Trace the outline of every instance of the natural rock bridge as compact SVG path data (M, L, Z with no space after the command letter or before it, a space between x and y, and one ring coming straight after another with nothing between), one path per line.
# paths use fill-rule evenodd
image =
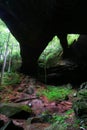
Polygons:
M6 24L12 33L19 42L20 44L22 60L22 66L21 68L22 72L31 74L32 75L37 72L37 60L39 56L43 50L46 46L49 41L51 40L54 35L56 35L59 37L65 53L67 52L67 46L68 48L66 37L67 34L70 33L86 34L87 32L87 5L86 1L78 0L30 0L0 0L0 17ZM86 39L85 41L87 41L87 40L86 36L83 38L83 36L79 41L79 47L77 46L78 54L79 52L79 50L83 49L83 52L86 51L85 48L87 48L87 45L85 45L86 42L82 45L82 40ZM85 52L85 60L87 57L87 53ZM81 39L81 43L80 42Z

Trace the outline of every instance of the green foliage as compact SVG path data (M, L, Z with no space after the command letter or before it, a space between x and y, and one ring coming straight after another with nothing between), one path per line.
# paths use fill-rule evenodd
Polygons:
M14 58L14 57L12 57L13 60L12 60L12 63L11 64L12 66L11 66L11 73L13 72L13 73L16 73L16 72L21 67L21 61L20 58ZM8 68L8 64L7 64L6 72ZM8 62L7 63L8 63Z
M54 115L53 118L53 122L58 121L60 123L64 123L67 118L66 116L60 115L62 116L58 115Z
M62 46L61 48L60 42L57 36L54 36L52 40L49 42L47 46L42 53L39 58L38 62L40 67L44 67L46 64L46 68L48 68L56 64L56 63L59 59L62 51ZM52 60L53 59L55 60Z
M75 110L71 109L67 111L66 110L66 115L70 115L71 114L75 112L73 111Z
M19 60L21 61L20 51L20 47L18 42L10 32L10 31L2 20L0 18L0 63L2 63L3 65L4 56L6 49L6 45L8 37L9 32L10 34L10 36L8 44L7 55L7 60L6 58L7 64L6 63L7 67L11 58L12 63L14 60L16 61ZM12 69L12 64L11 65L10 69L11 67ZM1 71L1 67L0 69ZM7 72L7 69L6 70Z
M77 94L79 97L79 98L86 99L87 99L87 89L84 88L84 89L79 90Z
M74 121L73 125L71 126L76 129L77 128L78 129L79 128L83 130L87 130L87 119L86 122L83 120L75 118Z
M56 36L54 36L52 40L49 42L47 46L44 50L40 56L38 61L39 65L39 66L44 68L45 66L47 68L55 66L58 62L61 57L61 55L63 51L62 47L60 43L60 39ZM77 41L79 37L79 34L68 34L67 37L68 44L71 45L74 41L75 39Z
M70 45L75 41L73 40L77 41L80 35L78 34L68 34L67 37L68 44Z
M66 128L71 124L67 124L69 123L65 121L68 119L69 119L69 115L73 113L75 111L72 109L68 110L65 112L66 113L62 115L54 114L53 117L50 122L53 123L57 122L59 124L63 124L64 128ZM78 124L77 121L74 125L76 126Z
M70 94L71 90L71 88L62 87L48 86L47 85L47 89L43 89L45 90L39 92L38 95L41 94L39 95L43 95L47 97L50 101L59 100L64 100L66 96L68 96Z
M4 51L5 47L4 46L5 44L5 43L7 40L8 34L10 31L2 20L0 18L0 46L2 46ZM19 44L12 34L10 34L9 48L11 49L13 43L14 43L14 47L13 52L14 56L17 52L19 54L20 53L20 49ZM0 49L1 49L1 48L0 47Z
M0 85L0 92L4 90L6 88L2 85Z
M4 73L3 81L3 85L7 85L5 86L12 85L19 84L21 80L20 75L19 74L15 72L16 73Z

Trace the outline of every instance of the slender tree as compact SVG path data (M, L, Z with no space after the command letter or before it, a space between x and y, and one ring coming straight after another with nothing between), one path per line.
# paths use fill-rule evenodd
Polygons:
M9 57L8 68L8 72L11 72L11 66L12 58L13 46L15 44L12 43L11 49L9 51Z
M7 57L8 53L8 49L10 36L10 32L9 32L6 44L6 48L4 58L3 66L2 67L0 80L0 84L2 84L3 80L4 72L5 70Z

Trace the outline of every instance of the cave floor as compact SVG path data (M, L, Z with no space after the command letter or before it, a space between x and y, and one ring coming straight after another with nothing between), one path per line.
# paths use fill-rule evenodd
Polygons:
M35 115L35 117L31 116L34 118L32 119L37 118L37 122L34 121L34 122L27 126L26 124L26 120L24 119L12 119L13 123L16 125L21 127L25 130L43 130L51 125L52 123L48 121L46 122L41 122L37 117L40 115L47 114L55 117L55 115L59 115L60 119L57 120L60 122L64 121L62 122L71 125L65 130L75 130L75 128L73 124L75 124L75 118L74 111L72 111L72 102L74 98L73 94L76 93L77 90L72 88L72 94L70 94L67 100L55 101L57 100L51 101L49 101L46 96L40 95L38 95L38 92L44 91L45 88L46 90L47 85L42 83L31 77L22 75L21 82L18 84L14 85L10 85L6 87L5 88L3 91L0 91L0 95L1 99L0 98L0 103L17 103L29 105ZM9 118L2 114L0 114L0 120L3 120L5 122L9 120ZM66 112L69 110L71 110L71 112L67 114L67 118L63 118L61 117L66 116ZM79 130L79 123L76 129L76 130L78 129Z

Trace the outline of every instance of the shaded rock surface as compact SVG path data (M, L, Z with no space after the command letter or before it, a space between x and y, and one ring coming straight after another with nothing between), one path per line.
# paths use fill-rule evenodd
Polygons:
M0 120L0 128L4 125L4 121L2 120Z
M58 84L72 83L73 84L81 85L82 83L87 81L87 77L85 76L87 73L87 51L86 53L87 43L86 45L87 41L87 36L85 35L81 35L75 43L70 46L70 48L68 48L66 56L65 54L64 57L61 58L58 63L57 66L47 69L47 73L46 74L47 78L47 82L50 83L50 81L53 85L53 83L57 85Z
M5 126L0 129L3 130L12 130L10 129L17 130L23 130L23 128L15 125L12 121L9 121Z
M77 92L77 97L76 100L74 101L74 103L73 103L73 108L75 112L75 114L77 118L82 119L82 120L87 120L87 88L85 88L87 86L87 82L86 83L83 83L83 85L81 85L81 87L83 86L84 88L82 88ZM85 85L84 85L85 84Z
M15 114L19 115L18 114L21 116L21 112L22 114L25 113L29 114L27 115L28 117L30 112L31 114L32 110L28 107L30 106L20 104L10 103L4 103L0 104L0 114L1 114L5 115L9 117L13 117L17 116ZM15 116L14 116L14 115L15 115Z

